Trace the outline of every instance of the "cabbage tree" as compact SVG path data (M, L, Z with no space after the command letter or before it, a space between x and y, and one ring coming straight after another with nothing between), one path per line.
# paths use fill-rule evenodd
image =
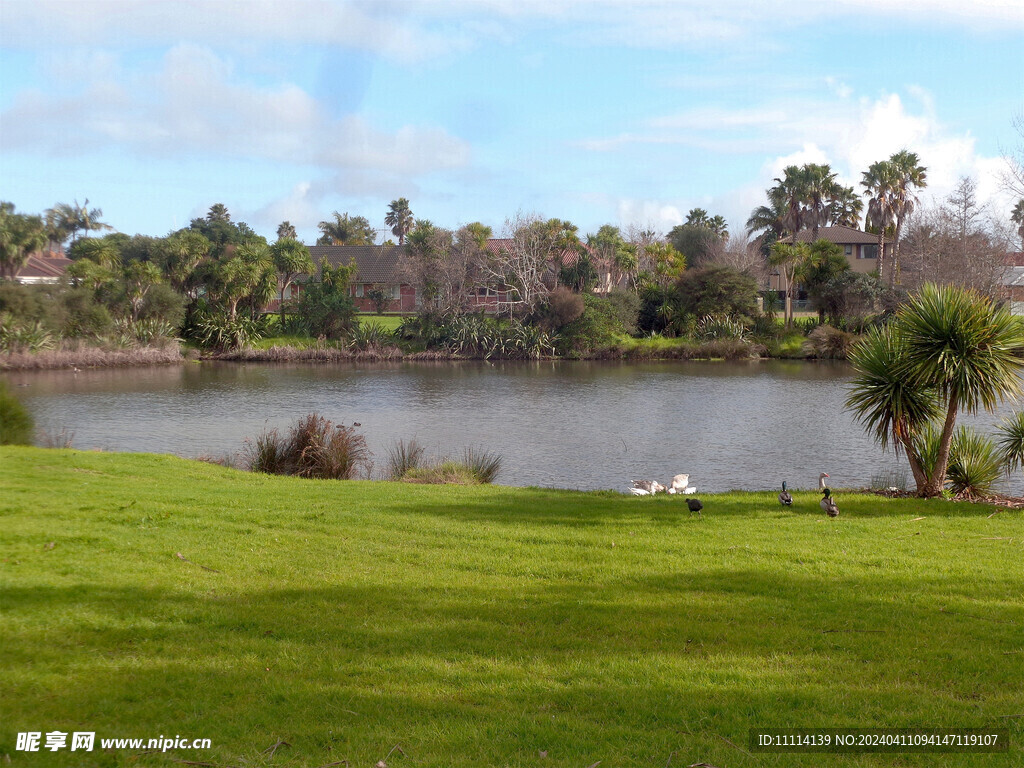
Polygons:
M894 437L909 457L919 495L929 497L940 496L945 482L957 415L961 412L975 413L981 408L991 412L1003 400L1021 395L1021 374L1024 367L1024 326L1019 319L973 290L929 284L898 310L889 328L869 334L855 349L850 358L857 372L847 405L883 445ZM926 468L913 445L914 437L941 418L936 458Z

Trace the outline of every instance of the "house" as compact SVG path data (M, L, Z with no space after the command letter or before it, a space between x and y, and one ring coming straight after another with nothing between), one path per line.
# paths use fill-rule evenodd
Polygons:
M47 251L34 253L29 256L26 262L15 274L15 281L24 284L57 284L65 281L67 269L73 262L57 252Z
M818 228L818 238L836 244L841 248L849 263L851 270L862 273L870 273L878 270L878 234L867 233L847 226L836 225ZM769 290L785 290L784 280L779 274L771 274ZM795 239L799 243L811 243L814 239L812 230L806 229L798 232ZM891 256L892 242L884 242L884 253L887 259ZM791 237L786 237L782 242L791 243Z
M1011 253L1006 256L1002 280L1003 295L1012 314L1017 315L1024 315L1024 252Z
M414 312L419 301L414 287L403 281L399 273L399 266L404 246L386 245L367 246L309 246L309 252L318 272L324 258L332 268L347 266L354 260L357 268L355 277L351 280L349 289L358 311L375 312L376 306L370 294L376 289L381 289L386 295L385 312ZM286 301L298 297L306 280L303 276L290 286L284 297Z

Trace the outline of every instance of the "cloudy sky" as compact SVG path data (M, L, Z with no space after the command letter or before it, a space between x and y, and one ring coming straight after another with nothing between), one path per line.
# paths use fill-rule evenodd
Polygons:
M27 213L86 197L118 231L163 236L219 202L268 238L286 218L308 243L316 239L316 224L336 210L364 216L381 229L388 202L406 196L415 215L450 228L479 219L501 233L505 219L519 211L572 220L585 234L605 223L650 225L665 233L696 205L725 216L736 232L787 163L829 162L847 184L856 184L867 165L905 147L918 152L929 171L929 195L943 197L963 174L977 178L980 195L1001 208L997 183L1002 153L1024 143L1011 121L1024 110L1024 3L1020 0L610 0L603 2L498 0L346 3L327 0L31 0L0 0L0 196Z

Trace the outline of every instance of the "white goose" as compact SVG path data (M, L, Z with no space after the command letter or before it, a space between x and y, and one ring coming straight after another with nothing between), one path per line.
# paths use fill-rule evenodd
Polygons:
M667 492L670 494L681 494L690 495L696 493L697 489L693 486L688 485L689 474L676 474L673 478Z
M656 481L646 480L634 480L630 488L628 489L631 494L639 496L646 495L653 495L657 493L666 491L666 487Z

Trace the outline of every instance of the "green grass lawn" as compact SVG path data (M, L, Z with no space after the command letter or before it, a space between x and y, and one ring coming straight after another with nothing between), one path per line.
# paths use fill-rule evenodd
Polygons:
M543 766L757 766L1024 765L1024 514L981 506L839 494L840 518L826 520L812 492L796 493L793 509L780 509L773 492L704 496L704 518L690 517L682 500L494 486L462 487L303 480L254 475L172 457L0 447L0 761L23 766L367 766ZM1013 745L1009 755L780 755L747 753L750 727L902 727L1009 727ZM18 731L95 731L98 738L176 736L213 739L209 751L15 752Z

